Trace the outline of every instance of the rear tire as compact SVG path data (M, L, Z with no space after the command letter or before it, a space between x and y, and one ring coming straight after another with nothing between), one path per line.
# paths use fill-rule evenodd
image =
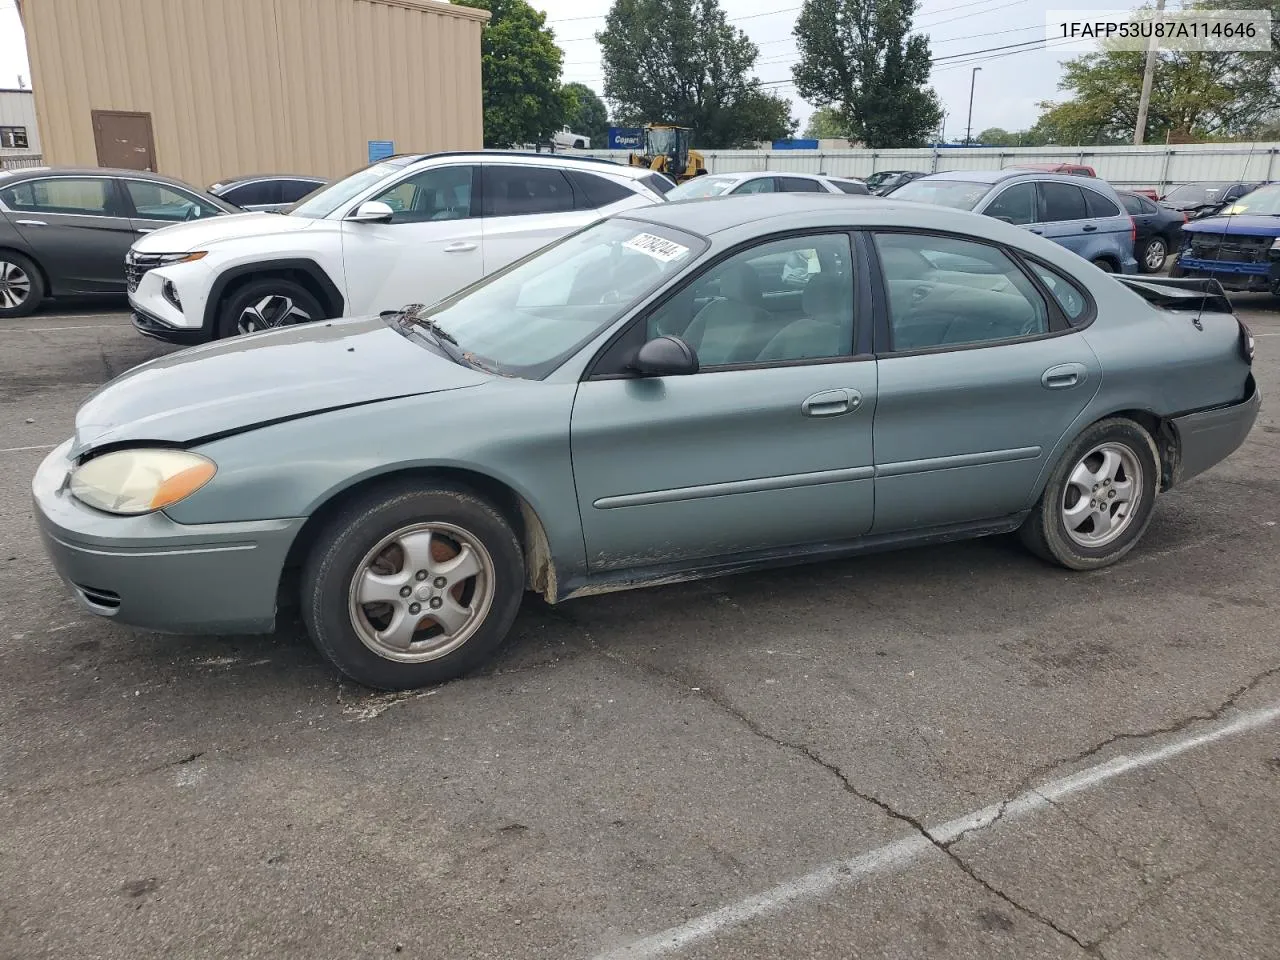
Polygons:
M1116 272L1116 268L1111 262L1111 261L1104 258L1100 258L1092 261L1094 265L1104 272L1108 273L1112 273Z
M234 291L224 299L219 314L217 336L223 338L325 319L326 314L320 302L306 289L294 281L279 277L267 277L247 283Z
M301 597L303 618L314 645L344 675L366 686L389 691L442 683L467 673L489 658L509 633L524 593L524 555L510 524L491 504L464 488L443 485L425 488L411 482L379 488L345 506L324 528L310 552L303 570Z
M46 293L42 274L33 261L16 251L0 250L0 318L16 318L26 316L35 311L42 301Z
M1067 449L1048 480L1044 492L1018 532L1023 544L1040 558L1073 570L1093 570L1115 563L1134 548L1152 519L1161 463L1155 442L1145 429L1131 420L1115 417L1091 425Z

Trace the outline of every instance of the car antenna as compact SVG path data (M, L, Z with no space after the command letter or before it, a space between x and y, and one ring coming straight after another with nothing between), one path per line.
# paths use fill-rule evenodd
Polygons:
M1214 262L1218 262L1229 231L1232 219L1235 215L1234 211L1243 194L1231 203L1228 209L1226 220L1214 255ZM1240 182L1242 185L1248 182L1248 172L1256 146L1256 142L1251 141ZM1202 316L1204 308L1204 302L1202 298L1194 324L1198 330L1203 330ZM1221 285L1221 281L1214 280L1224 300L1227 299L1225 289Z

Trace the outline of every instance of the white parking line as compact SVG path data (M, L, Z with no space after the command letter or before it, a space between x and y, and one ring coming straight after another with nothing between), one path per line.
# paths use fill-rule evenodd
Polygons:
M847 860L831 863L803 876L785 882L773 888L661 932L598 955L595 960L647 960L669 954L791 904L823 897L837 888L904 865L937 848L928 838L916 834ZM1280 720L1280 704L1246 713L1201 733L1170 742L1164 746L1133 755L1120 755L1106 762L1033 788L1003 803L997 803L927 830L935 842L945 844L967 833L1047 808L1052 803L1095 787L1121 775L1153 765L1214 742L1251 731Z
M0 454L21 452L50 450L55 448L59 444L48 444L44 445L24 446L8 448L0 448Z
M132 325L128 323L101 323L103 324L71 325L51 327L7 328L0 327L0 332L8 333L55 332L69 330L98 329L108 329L125 328Z

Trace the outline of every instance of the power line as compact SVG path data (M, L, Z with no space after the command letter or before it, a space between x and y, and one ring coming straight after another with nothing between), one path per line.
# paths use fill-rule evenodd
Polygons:
M960 58L968 57L978 54L1024 47L1028 47L1038 44L1042 45L1046 42L1044 38L1039 38L1035 40L986 48L932 58L930 63L938 63Z

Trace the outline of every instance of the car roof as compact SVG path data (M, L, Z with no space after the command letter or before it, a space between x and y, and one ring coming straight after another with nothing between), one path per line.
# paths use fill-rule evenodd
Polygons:
M633 166L600 157L521 151L491 150L453 151L428 154L406 155L412 157L405 165L426 161L435 161L447 158L474 158L478 161L492 161L496 158L518 164L561 166L587 165L599 168L599 172L634 179L639 179L656 172L649 168Z
M300 180L320 182L326 182L326 178L317 175L305 174L275 173L267 173L263 174L250 174L220 179L214 182L222 187L250 181L273 180L279 179L292 180Z
M62 176L127 177L131 179L144 180L198 190L190 184L178 179L147 171L118 168L96 167L58 167L44 166L19 168L8 170L0 170L0 183L18 179L24 179L34 176L39 177Z
M614 216L645 221L705 236L739 228L763 220L771 220L773 229L782 230L837 223L849 226L892 226L950 230L973 234L995 231L1008 226L973 213L930 204L840 193L765 193L726 197L686 199L631 210ZM1027 232L1010 225L1008 236L1023 236Z
M1082 178L1078 176L1047 171L1012 168L1005 168L996 170L953 170L928 175L921 180L946 180L994 184L1017 178L1073 184L1077 186L1103 184L1108 182L1100 178Z

